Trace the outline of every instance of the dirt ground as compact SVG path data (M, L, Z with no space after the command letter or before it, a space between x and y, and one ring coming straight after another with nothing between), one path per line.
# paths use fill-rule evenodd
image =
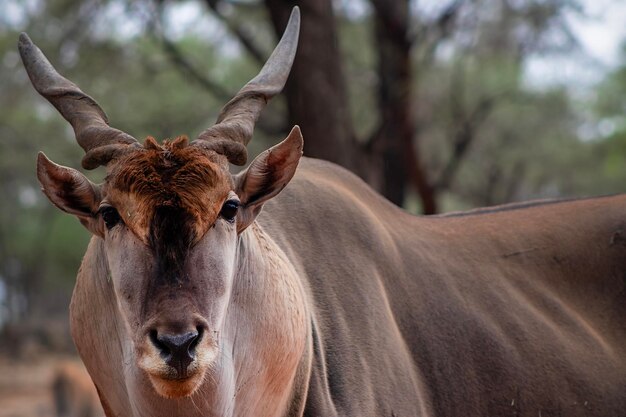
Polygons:
M0 417L54 417L52 386L52 379L59 364L68 361L68 357L56 357L50 356L33 361L20 361L16 362L7 358L0 357Z

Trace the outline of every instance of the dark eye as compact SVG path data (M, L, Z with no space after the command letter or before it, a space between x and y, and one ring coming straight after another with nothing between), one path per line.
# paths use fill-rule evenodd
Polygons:
M119 223L121 219L116 209L110 206L105 206L100 209L100 213L106 226L109 230Z
M222 207L220 214L224 219L230 222L233 222L236 216L240 205L239 201L235 200L227 200Z

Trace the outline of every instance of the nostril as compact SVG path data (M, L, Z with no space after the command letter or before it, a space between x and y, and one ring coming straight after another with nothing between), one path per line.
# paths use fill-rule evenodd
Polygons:
M193 356L195 353L195 349L197 346L202 340L204 331L202 327L201 326L197 326L196 328L197 334L193 341L190 343L188 349L189 353Z
M149 334L149 337L154 346L158 349L163 357L169 356L171 352L170 351L166 344L165 344L159 339L158 332L155 330L151 330Z
M176 378L186 378L189 366L196 358L196 348L202 340L205 331L203 327L199 326L194 329L185 333L167 333L161 332L157 329L151 330L148 335L151 342L157 349L165 363L176 370Z
M168 363L172 362L187 365L194 359L195 355L194 350L199 341L200 333L196 331L180 334L164 334L153 330L150 334L150 338L152 342L160 351L162 356Z

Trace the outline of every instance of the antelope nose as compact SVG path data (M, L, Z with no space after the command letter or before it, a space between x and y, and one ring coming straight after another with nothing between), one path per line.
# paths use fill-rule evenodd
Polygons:
M197 331L190 332L182 334L174 334L160 333L153 331L150 335L151 342L159 349L161 356L168 365L176 369L179 378L183 378L187 376L187 367L195 358L195 349L201 338L201 333Z

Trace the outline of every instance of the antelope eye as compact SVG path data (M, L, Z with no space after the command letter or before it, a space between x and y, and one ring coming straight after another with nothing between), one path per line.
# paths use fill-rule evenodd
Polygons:
M234 222L238 210L240 205L239 201L235 200L227 200L222 207L220 214L224 219L230 222Z
M100 213L106 226L110 230L121 221L120 215L116 209L110 206L105 206L100 209Z

